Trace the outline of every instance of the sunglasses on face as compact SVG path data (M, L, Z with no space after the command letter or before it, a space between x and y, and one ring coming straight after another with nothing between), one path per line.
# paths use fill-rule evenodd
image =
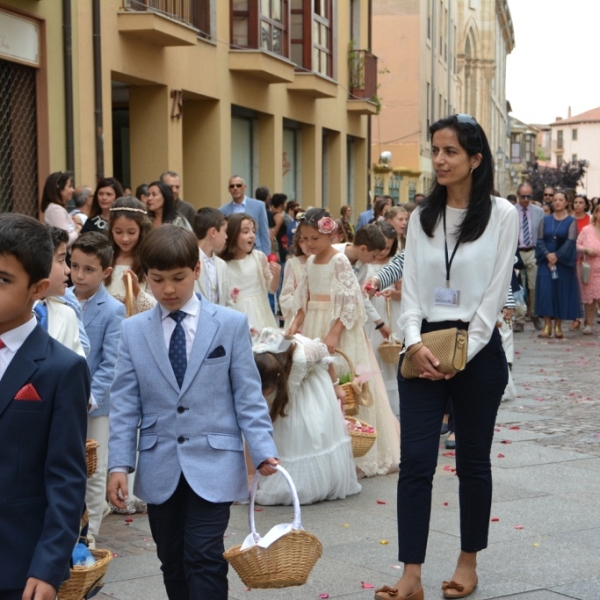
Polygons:
M555 195L551 193L544 193L543 196L545 197L549 197L551 198Z
M530 200L533 199L533 194L530 194L526 195L520 195L519 197L522 199L526 199Z
M242 188L243 186L243 184L230 184L229 186L230 190L232 188Z

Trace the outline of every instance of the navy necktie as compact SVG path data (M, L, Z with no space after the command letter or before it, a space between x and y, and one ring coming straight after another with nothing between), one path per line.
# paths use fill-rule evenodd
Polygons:
M48 329L48 311L47 307L45 303L40 302L34 307L34 311L39 324L47 331Z
M187 366L186 343L185 333L181 323L186 315L184 311L176 311L169 314L169 317L176 321L176 326L170 338L169 353L169 358L178 384L181 389Z

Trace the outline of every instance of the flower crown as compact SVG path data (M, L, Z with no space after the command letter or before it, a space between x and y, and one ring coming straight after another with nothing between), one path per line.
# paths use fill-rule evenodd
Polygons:
M113 208L109 208L110 212L131 212L140 213L146 215L149 213L146 210L137 208L119 207L115 207Z

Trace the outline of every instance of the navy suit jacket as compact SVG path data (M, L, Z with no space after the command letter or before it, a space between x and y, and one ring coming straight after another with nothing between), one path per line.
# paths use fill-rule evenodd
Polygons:
M84 504L87 479L85 452L87 421L87 405L90 392L90 376L85 359L51 338L41 326L37 325L13 358L0 383L0 590L23 589L29 576L45 581L58 589L63 581L69 577L69 561L79 533ZM20 390L30 383L41 400L16 400Z
M255 247L267 256L271 253L271 244L270 240L266 206L264 202L245 196L246 207L244 211L256 221L257 227ZM233 210L234 200L224 205L220 208L221 212L227 217L233 214Z

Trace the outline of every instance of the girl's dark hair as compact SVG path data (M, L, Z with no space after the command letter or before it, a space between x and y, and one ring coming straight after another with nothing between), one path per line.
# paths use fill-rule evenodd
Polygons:
M145 279L145 274L141 262L139 250L141 244L146 235L152 230L152 224L145 206L142 202L129 196L117 198L111 208L108 230L108 237L114 250L113 267L121 251L113 238L112 231L115 221L120 218L125 218L133 221L139 226L139 236L138 241L133 251L133 263L130 269L136 274L141 284ZM112 272L105 282L106 286L110 285L112 276Z
M234 260L237 249L237 244L243 221L247 220L251 221L256 231L256 222L251 216L245 213L237 213L229 216L227 220L227 241L225 247L219 256L222 259L226 261Z
M261 378L263 392L269 390L275 390L275 397L269 411L270 417L273 422L279 417L287 417L286 409L289 401L288 380L292 365L295 344L291 344L289 348L284 352L275 354L275 353L266 352L253 355Z
M320 208L313 208L306 211L304 218L298 223L298 229L302 226L308 226L315 229L318 229L318 221L322 218L327 217L331 217L330 213L326 209Z
M343 239L339 242L337 243L345 243L349 242L349 241L346 229L344 225L344 223L341 218L339 219L335 219L335 221L338 226L338 228L335 233L342 236Z
M388 239L393 240L393 243L389 252L387 256L395 256L398 248L398 236L396 231L393 226L386 221L377 221L376 226L380 228L385 238Z
M178 213L175 207L175 203L171 187L161 181L157 180L148 184L148 188L154 186L158 187L163 198L162 219L162 224L172 223L178 217ZM150 214L154 217L153 213Z
M375 222L381 216L383 216L383 212L385 207L390 205L389 200L385 197L379 198L375 201L373 210L374 220Z
M61 194L69 181L73 181L73 173L69 172L54 172L47 177L42 194L41 205L41 211L45 212L49 205L49 204L54 203L64 207L65 204L62 199Z
M576 199L579 198L583 199L585 204L585 212L588 213L591 207L591 204L589 200L586 195L581 194L577 194L573 200L573 204Z
M141 196L144 195L148 196L148 185L144 183L139 185L136 189L135 194L136 198L141 201Z
M100 180L98 183L94 192L92 204L90 209L90 213L89 217L90 219L100 215L102 211L99 204L98 197L98 193L100 189L108 187L112 188L116 194L115 198L123 197L123 190L119 181L113 177L108 177Z
M291 256L305 256L305 254L301 247L299 243L301 239L300 228L298 224L297 226L294 235L291 247L290 247L288 255Z
M444 129L452 129L456 134L460 145L470 157L481 153L482 158L479 166L472 171L472 183L468 207L463 220L458 229L458 242L462 243L475 241L482 235L486 228L490 218L492 209L491 197L494 186L494 167L492 154L485 133L479 124L471 117L467 115L453 115L438 121L429 127L431 138L438 131ZM446 206L447 188L435 181L425 201L421 204L420 217L421 226L428 237L433 237L434 231L441 218Z

